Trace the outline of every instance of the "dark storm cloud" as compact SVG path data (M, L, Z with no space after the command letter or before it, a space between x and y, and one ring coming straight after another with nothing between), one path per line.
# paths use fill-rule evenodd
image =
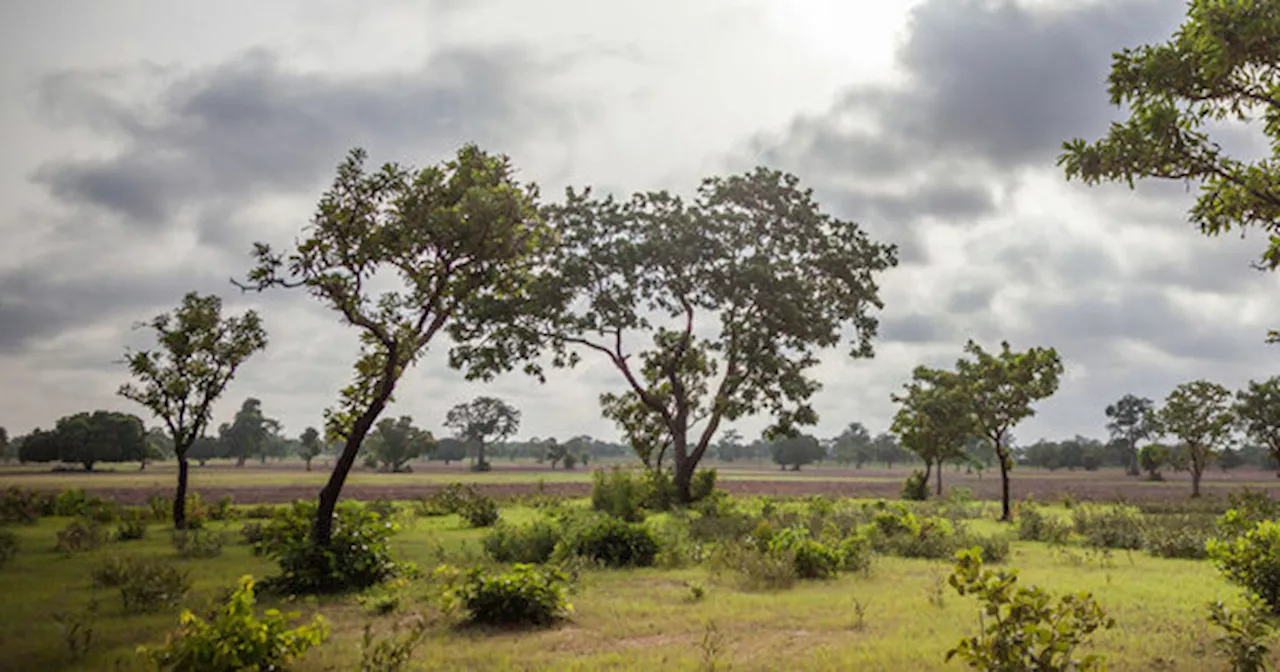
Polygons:
M125 150L106 160L61 159L43 165L34 177L61 200L103 208L137 225L164 226L180 207L209 200L241 200L266 192L308 189L332 170L351 146L367 146L373 160L432 161L461 142L476 141L495 151L525 135L563 129L565 110L550 103L539 87L551 67L525 51L513 48L479 50L455 49L434 53L421 67L406 73L335 75L289 71L271 52L256 49L220 66L179 77L154 100L125 106L98 89L116 78L64 72L47 78L40 89L45 110L65 123L74 121L125 138Z

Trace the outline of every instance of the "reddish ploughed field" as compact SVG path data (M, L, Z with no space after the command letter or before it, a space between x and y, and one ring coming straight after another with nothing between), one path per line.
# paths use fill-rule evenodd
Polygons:
M497 482L485 483L485 475L468 473L465 466L416 465L414 475L395 475L386 486L369 482L380 477L372 473L344 488L343 498L369 500L380 498L410 500L436 493L453 475L476 486L480 491L499 497L538 493L579 496L589 495L591 486L584 472L581 482L547 482L539 485L538 476L565 475L541 465L498 465L492 474ZM767 468L716 465L720 473L719 486L732 493L788 496L823 495L865 498L897 498L909 469L819 467L796 472L783 472ZM1140 477L1129 477L1116 468L1092 472L1019 468L1012 472L1011 487L1014 500L1030 495L1045 502L1067 495L1081 501L1114 501L1145 502L1187 499L1191 485L1187 474L1166 474L1166 482L1150 482ZM238 485L224 477L208 487L192 484L207 501L231 494L237 503L277 503L315 497L320 484L265 485L257 482ZM1246 487L1280 496L1280 481L1273 472L1240 469L1227 472L1216 470L1206 473L1201 487L1206 497L1223 499L1227 493ZM93 487L94 474L81 474L73 483L89 492L128 504L143 503L151 494L170 496L173 488L147 484L121 488L118 481L107 487ZM999 473L969 474L947 470L943 478L944 491L957 487L969 488L978 499L994 500L1000 497ZM28 485L46 490L55 489L59 479L29 472L4 474L0 481L10 485ZM233 468L213 465L193 472L193 476L204 470L243 474L302 470L299 464L267 464ZM422 483L413 483L415 475L424 476ZM512 480L517 475L527 475L527 480ZM24 483L27 475L42 476ZM328 470L317 465L321 474Z

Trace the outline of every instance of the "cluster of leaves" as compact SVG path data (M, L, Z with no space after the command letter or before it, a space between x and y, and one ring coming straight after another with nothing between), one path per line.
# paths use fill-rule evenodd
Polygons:
M1073 528L1072 524L1066 520L1045 511L1032 502L1027 501L1019 505L1018 509L1017 532L1019 539L1026 541L1040 541L1055 544L1062 544L1069 540Z
M107 534L101 523L90 519L81 518L71 521L61 530L57 532L57 540L53 550L67 554L90 551L97 548L107 541Z
M322 616L316 616L312 623L292 628L288 627L299 615L268 608L260 618L255 610L254 580L249 576L244 576L224 604L218 605L207 620L186 609L180 616L178 630L169 636L164 646L154 649L140 648L139 652L161 669L177 672L236 672L247 669L266 670L283 669L309 649L323 642L329 635L328 625Z
M1208 543L1208 553L1225 577L1259 598L1273 614L1280 615L1280 524L1273 520L1266 520L1256 523L1253 527L1235 538L1213 538ZM1226 515L1231 518L1231 511Z
M299 501L291 507L278 511L261 532L254 551L273 558L280 566L280 574L269 578L263 582L265 588L290 594L332 593L365 588L383 581L396 573L398 566L391 556L387 540L399 530L394 523L356 503L345 504L336 509L330 544L322 546L313 543L310 532L317 508L314 503Z
M609 567L646 567L653 566L659 550L658 542L651 531L642 525L628 522L609 516L605 516L583 525L571 527L566 535L567 548L574 555L590 559Z
M148 528L148 523L141 513L136 511L123 517L116 527L114 538L119 542L141 540L145 538Z
M546 563L552 558L561 539L562 531L554 521L538 520L527 524L520 526L500 523L494 527L484 540L483 545L485 550L495 561L517 563Z
M1055 671L1103 669L1103 660L1097 654L1076 659L1075 652L1096 630L1113 628L1116 624L1089 593L1067 594L1056 599L1042 588L1018 586L1017 570L994 571L984 568L980 550L975 548L957 554L955 567L947 582L962 596L973 594L983 603L982 632L978 635L962 639L958 645L947 652L946 660L958 657L976 670L1026 670Z
M1073 510L1073 519L1075 530L1083 536L1087 546L1097 548L1136 550L1144 546L1144 522L1138 510L1120 505L1103 507L1079 506Z
M427 498L419 500L416 510L419 516L437 516L459 514L471 527L488 527L499 521L500 513L496 501L491 497L480 492L470 484L452 483Z
M567 576L558 569L522 563L502 572L494 573L478 568L470 571L456 593L472 622L487 625L547 625L567 615L571 610L566 597Z
M226 539L224 533L200 529L173 530L172 542L175 549L180 557L189 558L212 558L221 555Z
M34 524L42 515L52 515L53 509L53 497L32 489L25 489L18 486L10 486L0 497L0 524Z
M122 578L119 587L124 611L132 613L149 613L176 607L191 589L192 581L188 572L158 558L128 560L120 572Z

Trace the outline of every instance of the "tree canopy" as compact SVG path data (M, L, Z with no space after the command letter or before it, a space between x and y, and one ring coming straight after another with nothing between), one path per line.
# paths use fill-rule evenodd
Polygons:
M144 325L156 332L157 348L126 353L126 362L136 382L123 384L117 393L144 406L164 422L174 443L174 451L179 463L178 484L174 502L174 524L180 529L185 528L185 496L187 484L187 451L202 434L210 421L213 403L223 392L241 365L256 352L266 347L267 337L257 313L251 310L239 316L222 317L222 299L212 295L202 296L193 292L185 296L181 305L175 311L158 315Z
M21 458L25 462L59 462L81 464L87 472L98 462L116 462L139 461L146 459L146 433L141 419L134 415L100 410L73 414L59 419L53 431L40 433L37 440L24 442Z
M912 380L904 385L905 393L890 396L892 400L901 405L893 418L891 429L899 438L899 445L920 457L927 467L924 476L927 484L931 468L937 466L936 491L939 496L942 492L942 466L945 461L965 459L965 443L975 432L973 409L965 380L954 372L919 366L913 372Z
M1079 178L1089 185L1105 181L1126 181L1132 188L1137 178L1159 178L1200 183L1200 195L1189 213L1191 220L1208 236L1239 229L1258 228L1269 234L1269 244L1256 267L1274 271L1280 264L1280 164L1275 153L1280 151L1280 43L1274 38L1280 30L1280 4L1270 2L1191 0L1185 21L1167 42L1125 49L1115 54L1108 81L1111 104L1128 107L1129 119L1111 125L1107 136L1091 144L1080 138L1065 142L1060 160L1068 178ZM1210 134L1225 121L1258 124L1271 143L1271 155L1252 162L1229 156ZM1271 331L1270 340L1280 339L1280 333Z
M1280 376L1276 376L1260 382L1251 380L1245 389L1236 392L1236 404L1234 410L1241 428L1249 439L1266 447L1274 459L1280 462Z
M378 422L374 431L369 434L366 445L369 461L383 471L396 473L408 470L407 463L422 456L428 456L434 452L437 443L431 433L414 426L411 416L402 416L398 419L384 418Z
M521 415L519 410L498 398L485 396L480 396L470 402L456 405L448 411L444 424L455 431L458 436L476 445L478 454L475 468L484 472L490 468L483 452L487 444L507 439L518 431Z
M1128 459L1127 469L1130 475L1138 475L1138 443L1150 436L1152 429L1153 402L1149 399L1127 394L1105 408L1105 415L1109 420L1106 426L1112 438L1123 441Z
M826 457L826 452L821 443L816 437L806 434L792 436L782 436L770 441L770 451L773 461L784 469L789 466L794 471L799 471L802 466L820 461Z
M1205 380L1196 380L1178 385L1167 397L1163 406L1156 412L1155 419L1159 432L1176 437L1185 445L1187 466L1192 476L1192 497L1199 497L1201 478L1206 467L1230 442L1232 431L1236 422L1231 391L1221 385Z
M298 448L298 454L305 462L307 471L311 471L311 464L313 459L322 453L324 446L319 431L314 427L307 427L299 437Z

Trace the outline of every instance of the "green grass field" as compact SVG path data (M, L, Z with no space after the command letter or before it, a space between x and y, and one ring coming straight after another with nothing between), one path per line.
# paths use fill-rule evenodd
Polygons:
M978 627L978 604L945 588L949 563L878 556L869 574L842 575L836 580L802 582L791 590L751 593L711 579L707 568L585 571L572 599L572 618L547 630L496 632L458 628L452 620L441 617L415 655L413 669L505 670L690 669L778 670L894 670L964 669L959 662L943 663L945 651ZM19 554L0 571L0 648L4 670L146 670L134 650L140 644L158 644L176 624L178 614L132 615L123 613L116 589L93 589L89 571L109 554L165 556L191 572L196 584L185 603L195 609L242 574L269 575L274 568L239 541L239 523L220 523L233 540L219 558L187 560L176 557L165 525L151 524L147 540L111 543L98 550L67 556L53 550L56 534L69 519L45 518L33 526L10 526L20 537ZM1114 551L1108 559L1073 547L1055 549L1038 542L1014 542L1007 564L1020 568L1023 581L1058 591L1091 590L1120 625L1096 637L1095 651L1105 654L1113 670L1190 670L1227 669L1212 647L1204 606L1212 599L1236 600L1240 591L1224 582L1208 562L1158 559L1141 552ZM319 610L332 622L332 638L300 661L299 670L342 670L359 668L358 644L364 624L372 622L380 632L409 611L432 608L419 582L409 582L399 611L385 616L367 616L354 596L304 600L283 606L309 614ZM456 515L406 519L405 529L393 539L397 555L428 569L443 561L462 566L483 559L479 543L486 531L466 528ZM88 656L72 661L54 614L82 609L95 595L101 603ZM998 533L1008 528L991 519L995 508L986 504L982 516L967 523L976 533ZM544 514L530 507L504 507L503 520L522 523ZM691 601L691 582L707 586L704 599ZM282 605L264 597L261 605Z

